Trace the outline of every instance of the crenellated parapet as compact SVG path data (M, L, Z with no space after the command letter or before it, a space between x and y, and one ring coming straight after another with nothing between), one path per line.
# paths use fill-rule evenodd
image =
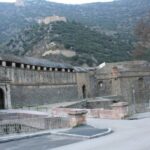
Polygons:
M42 59L38 59L26 57L22 57L22 58L14 56L1 56L0 59L0 74L4 75L2 76L7 76L12 82L12 84L76 84L76 78L75 69L70 65L63 64L51 62L47 60Z

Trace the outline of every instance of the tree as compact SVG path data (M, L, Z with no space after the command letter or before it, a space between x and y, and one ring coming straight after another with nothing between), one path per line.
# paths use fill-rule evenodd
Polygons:
M135 34L137 38L138 41L137 42L134 50L133 53L134 58L139 59L150 59L150 14L147 19L141 19L139 23L137 25L135 29Z

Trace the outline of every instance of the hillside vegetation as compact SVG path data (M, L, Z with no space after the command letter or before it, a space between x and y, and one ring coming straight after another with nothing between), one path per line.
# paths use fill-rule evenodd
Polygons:
M77 65L83 64L87 64L91 66L96 65L104 61L110 62L114 61L131 60L134 58L132 54L137 40L134 36L134 28L141 18L147 18L150 13L150 5L149 0L117 0L113 2L107 3L95 3L80 5L68 5L56 3L49 2L45 0L24 0L24 4L22 6L18 6L14 4L4 3L0 3L0 24L0 53L12 53L18 55L27 55L39 57L42 57L43 53L47 52L47 53L51 50L70 50L76 52L76 56L67 58L62 55L57 56L55 55L48 55L44 57L51 59L55 61L60 61L70 63ZM46 25L37 23L38 19L54 15L67 17L68 22L59 22L52 24Z
M124 42L124 41L120 39L119 35L108 36L104 34L93 31L89 28L84 26L81 24L74 22L58 22L51 24L47 25L43 24L39 25L40 24L35 24L29 28L25 29L25 30L20 32L16 37L11 39L5 46L5 52L10 53L10 51L18 55L27 55L34 56L35 52L38 51L40 57L46 51L50 50L61 49L66 49L74 51L78 54L77 55L71 58L64 58L64 62L67 59L73 64L78 65L87 64L91 66L96 65L97 65L102 62L107 60L108 62L115 61L129 60L130 58L130 52L132 48L132 44L130 43ZM50 47L51 43L56 43L55 47ZM50 54L49 57L47 55L47 58L52 58ZM45 48L41 51L42 47L44 47Z

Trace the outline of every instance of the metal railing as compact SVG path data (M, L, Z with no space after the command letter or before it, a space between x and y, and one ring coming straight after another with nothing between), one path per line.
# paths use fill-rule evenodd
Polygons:
M9 134L30 133L41 131L52 129L65 128L69 127L69 122L68 118L56 117L50 118L46 117L48 118L32 118L18 119L8 120L4 120L0 121L0 136Z

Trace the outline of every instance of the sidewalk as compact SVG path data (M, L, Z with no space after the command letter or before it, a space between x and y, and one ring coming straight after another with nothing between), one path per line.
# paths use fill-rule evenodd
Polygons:
M93 127L88 125L83 125L85 126L82 126L74 128L57 129L51 130L42 131L34 133L30 133L14 134L4 136L0 136L0 143L3 143L11 141L15 141L19 140L26 139L39 136L48 135L53 135L65 137L71 137L86 139L90 139L98 137L107 135L108 134L112 133L112 130L109 128L101 129Z
M0 136L0 143L5 143L6 142L19 140L24 139L35 137L40 136L46 135L50 135L51 134L50 130L45 130L47 131L42 131L34 133L29 133L15 134L8 135L4 136Z
M134 120L139 119L150 118L150 112L145 112L147 113L139 113L132 115L129 119L133 120L136 119Z

